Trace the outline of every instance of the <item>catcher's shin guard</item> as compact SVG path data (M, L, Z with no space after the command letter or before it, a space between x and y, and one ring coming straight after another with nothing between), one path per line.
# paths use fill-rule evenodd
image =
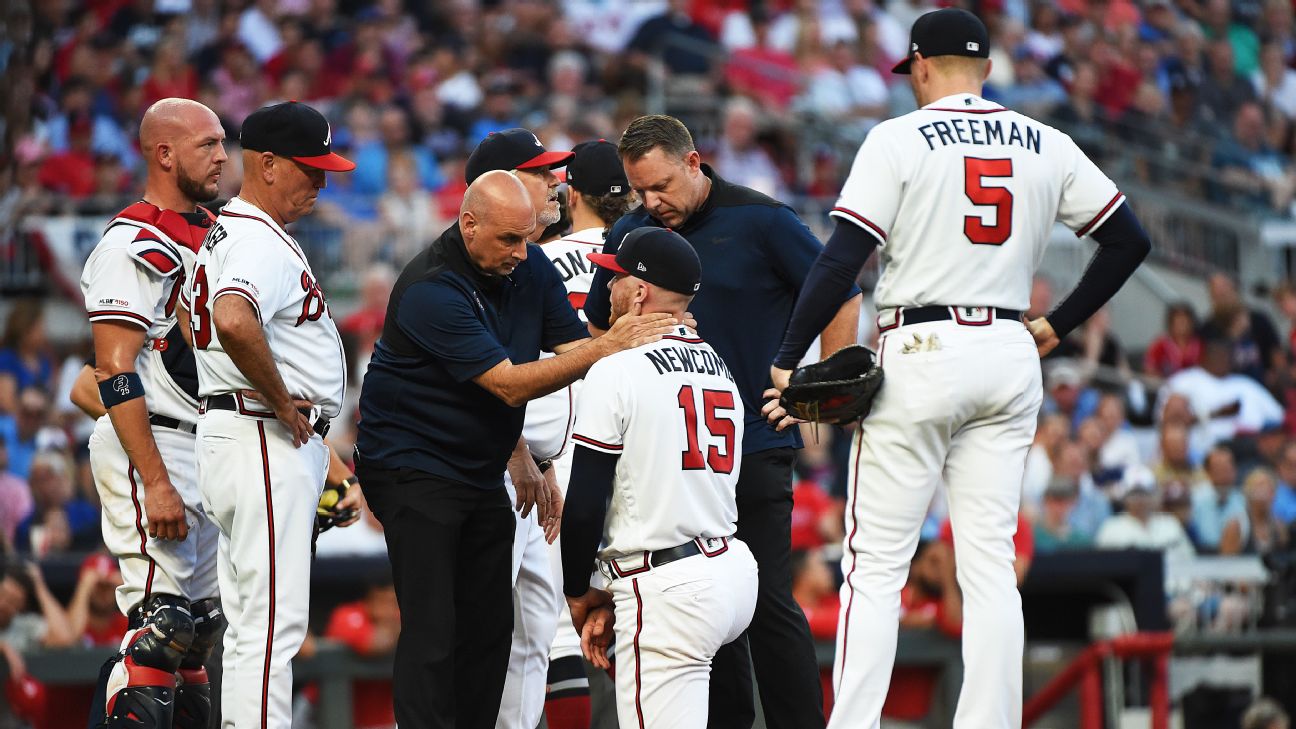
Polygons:
M175 674L194 639L194 622L187 599L169 595L154 595L142 606L144 620L142 626L125 636L118 662L112 668L106 690L106 728L111 729L171 729L175 697Z
M191 607L195 628L194 639L181 661L177 676L173 721L173 729L204 729L208 728L211 711L211 688L205 664L225 623L218 601L212 597L194 602Z

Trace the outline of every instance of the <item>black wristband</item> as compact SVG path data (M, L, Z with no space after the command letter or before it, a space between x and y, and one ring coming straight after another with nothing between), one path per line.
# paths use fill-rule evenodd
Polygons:
M125 372L111 376L107 379L98 383L100 397L105 409L110 409L115 406L133 399L143 397L145 393L141 378L137 372Z

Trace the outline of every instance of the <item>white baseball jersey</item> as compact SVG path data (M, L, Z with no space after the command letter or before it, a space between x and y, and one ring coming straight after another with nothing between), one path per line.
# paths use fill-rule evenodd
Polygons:
M197 254L195 267L185 298L189 306L201 397L255 388L224 351L210 317L215 301L224 295L238 295L252 304L264 328L265 338L289 394L313 402L327 418L338 417L345 388L346 370L342 344L322 291L299 244L264 212L236 196L227 203Z
M575 397L580 392L581 380L569 386L528 403L523 434L533 454L543 458L555 457L564 451L572 428L575 410ZM563 278L570 301L582 322L586 321L583 307L593 281L594 266L586 254L602 252L605 228L597 227L574 232L565 238L542 245L542 250L551 260ZM553 355L542 352L541 359Z
M1063 132L966 92L943 98L918 110L876 125L862 144L832 216L857 224L880 240L883 271L874 295L878 310L931 305L999 307L1022 310L1028 308L1031 279L1041 260L1054 222L1059 220L1082 237L1101 225L1125 199L1113 183Z
M606 545L598 555L607 561L640 552L674 547L698 537L721 537L733 535L737 516L735 489L740 467L744 417L742 402L728 367L716 352L688 328L681 326L660 341L605 357L589 370L578 406L573 439L580 445L619 456L605 531Z
M184 343L176 330L176 299L185 279L185 269L191 267L199 241L190 239L199 234L178 213L158 210L146 203L138 203L126 209L110 222L102 238L88 257L80 282L90 322L121 321L146 330L145 346L136 357L135 368L144 385L148 411L187 422L193 422L197 416L193 374L175 355L183 353Z

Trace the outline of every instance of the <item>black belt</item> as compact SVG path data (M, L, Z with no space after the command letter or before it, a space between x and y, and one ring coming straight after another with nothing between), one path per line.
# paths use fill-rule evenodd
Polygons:
M674 547L645 553L644 564L628 569L622 569L616 560L609 561L609 580L639 574L675 561L700 554L704 554L709 557L714 557L727 551L730 537L698 538L686 543ZM722 546L714 552L705 552L700 543L702 539L721 542Z
M165 428L172 429L191 434L196 433L196 424L154 413L150 413L148 417L149 424Z
M231 393L218 395L209 396L204 399L203 404L204 410L224 410L238 412L245 415L269 419L276 419L274 413L267 413L251 411L242 408L237 398ZM321 416L312 425L312 430L322 438L327 436L331 424L331 419ZM309 417L309 410L298 410Z
M879 315L879 331L886 331L904 325L951 320L966 326L982 326L990 324L997 320L1022 321L1023 311L1002 308L939 306L909 307L897 309L895 322L889 326L881 326L881 315ZM993 312L993 316L986 316L987 311Z

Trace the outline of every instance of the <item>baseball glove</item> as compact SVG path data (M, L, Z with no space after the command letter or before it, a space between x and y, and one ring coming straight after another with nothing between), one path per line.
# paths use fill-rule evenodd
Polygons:
M789 385L782 393L780 404L791 415L802 420L818 423L843 424L866 417L883 382L883 369L876 364L874 352L860 345L852 345L842 349L821 362L798 368L790 376Z
M355 516L355 510L351 509L338 510L337 505L345 496L349 486L345 483L330 486L326 485L317 504L316 521L317 533L322 533L337 525L347 521Z

